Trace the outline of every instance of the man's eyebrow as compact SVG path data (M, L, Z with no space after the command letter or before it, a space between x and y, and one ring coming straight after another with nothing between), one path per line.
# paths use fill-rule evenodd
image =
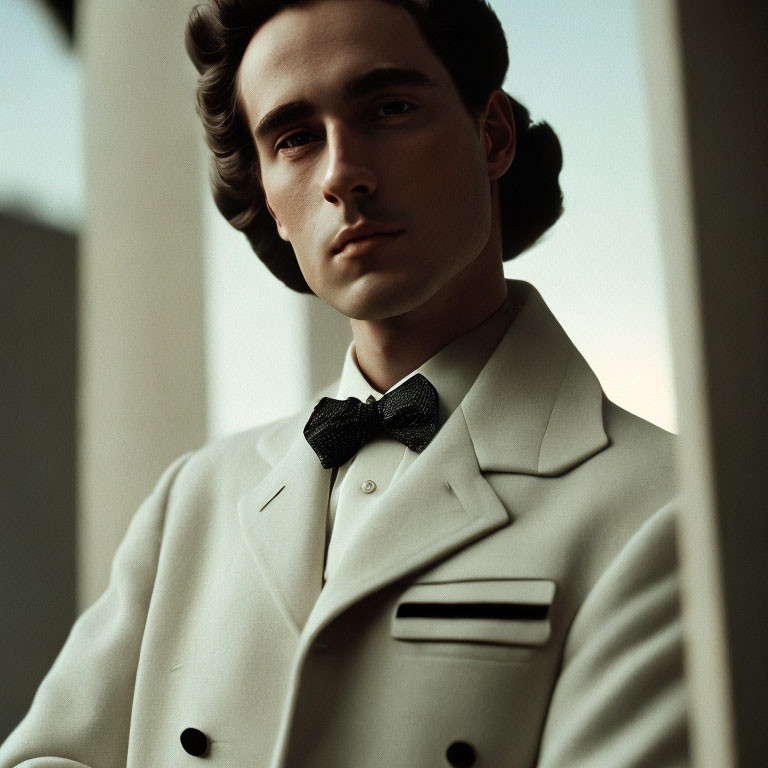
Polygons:
M380 67L354 77L347 82L343 90L343 96L345 100L353 100L367 95L378 90L389 87L402 86L437 87L437 82L430 76L421 70L409 68L387 67Z
M352 101L382 89L395 86L437 87L437 82L429 75L418 69L394 67L380 67L353 77L343 86L342 95L343 101ZM301 100L287 103L270 110L259 122L253 133L257 140L265 141L274 133L286 125L309 118L314 111L314 107L307 101Z
M269 111L259 122L254 132L257 141L266 141L272 134L276 132L284 126L294 122L309 118L314 111L314 109L310 103L306 101L294 101L279 106Z

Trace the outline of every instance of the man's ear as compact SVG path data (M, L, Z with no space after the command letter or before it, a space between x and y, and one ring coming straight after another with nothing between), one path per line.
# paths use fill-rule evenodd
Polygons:
M265 192L264 196L267 208L269 212L276 224L277 230L280 238L289 243L287 232L276 215L270 204Z
M486 153L490 181L495 181L505 174L509 168L514 158L516 146L516 130L512 107L509 98L503 90L496 90L490 95L481 123L482 130L485 141Z

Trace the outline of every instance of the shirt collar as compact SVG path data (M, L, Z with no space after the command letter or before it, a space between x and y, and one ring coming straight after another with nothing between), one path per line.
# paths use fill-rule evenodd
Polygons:
M448 344L429 359L390 388L388 393L419 372L433 384L438 393L440 410L440 424L444 423L462 401L505 333L517 312L509 293L503 304L485 320L477 326ZM370 398L377 400L384 396L369 384L358 367L353 342L346 353L337 395L337 400L353 397L365 402Z

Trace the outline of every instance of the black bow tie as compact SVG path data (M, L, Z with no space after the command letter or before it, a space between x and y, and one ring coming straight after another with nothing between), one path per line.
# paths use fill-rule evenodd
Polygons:
M340 466L350 459L369 439L378 433L385 433L417 452L421 452L437 432L439 411L438 404L438 395L432 384L421 374L416 374L377 401L363 403L359 399L350 397L343 401L325 397L320 400L304 428L304 436L319 458L323 467L327 469Z

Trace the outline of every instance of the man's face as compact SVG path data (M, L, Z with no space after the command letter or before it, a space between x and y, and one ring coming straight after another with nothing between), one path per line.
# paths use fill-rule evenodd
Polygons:
M485 138L462 103L448 71L429 48L412 17L402 7L375 0L318 0L281 11L257 31L245 53L239 72L240 98L256 142L265 196L281 237L292 244L304 277L317 296L351 318L373 320L397 316L423 305L476 258L488 241L491 228L491 189L485 153ZM340 239L357 238L339 249Z

